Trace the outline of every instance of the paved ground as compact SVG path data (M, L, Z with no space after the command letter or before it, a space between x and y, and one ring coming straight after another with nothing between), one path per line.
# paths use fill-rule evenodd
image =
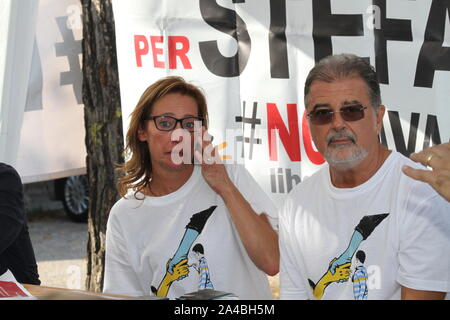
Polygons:
M85 289L87 230L87 224L74 223L64 216L63 211L53 211L43 218L32 218L29 224L30 234L36 256L41 282L45 286L59 287L77 289Z
M43 286L61 287L75 289L85 289L87 234L87 223L75 223L69 220L64 213L62 203L59 201L55 200L53 183L36 183L30 184L24 186L25 200L25 205L29 221L29 230L35 253L41 282Z
M64 213L61 202L52 200L53 186L50 184L34 184L25 186L25 199L27 211L29 219L29 226L30 234L36 257L41 281L43 286L47 286L78 289L85 289L86 267L87 229L87 223L76 223L69 220ZM278 276L269 278L275 298L278 298Z

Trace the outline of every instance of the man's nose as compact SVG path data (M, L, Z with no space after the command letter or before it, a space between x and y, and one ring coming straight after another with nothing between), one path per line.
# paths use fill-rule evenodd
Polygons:
M347 125L346 121L342 118L342 116L341 112L334 112L332 116L332 119L331 124L333 128L342 128L347 126Z

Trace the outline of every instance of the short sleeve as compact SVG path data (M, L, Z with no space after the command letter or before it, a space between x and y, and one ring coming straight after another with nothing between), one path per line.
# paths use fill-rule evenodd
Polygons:
M107 293L131 296L139 296L149 294L144 292L136 274L131 264L127 248L126 242L121 229L120 222L116 215L117 203L111 210L107 225L106 236L105 270L104 281L104 287L103 291Z
M401 225L399 255L399 260L398 281L401 285L412 289L429 291L450 292L450 203L446 201L439 195L435 194L426 198L411 199L408 204L403 223Z
M273 229L278 231L278 212L276 207L270 198L263 190L244 166L240 165L227 165L228 172L236 186L243 196L249 203L253 209L258 214L264 213L266 214Z
M304 278L302 278L301 269L298 264L299 259L301 259L300 254L302 254L294 249L295 245L293 242L295 238L291 235L293 224L290 218L293 214L289 199L288 199L283 207L281 208L279 218L279 236L280 258L280 299L285 300L305 300L309 298L304 283Z

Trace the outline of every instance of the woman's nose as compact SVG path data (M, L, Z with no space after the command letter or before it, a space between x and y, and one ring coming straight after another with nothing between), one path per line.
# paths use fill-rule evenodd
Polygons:
M179 128L183 129L182 124L182 122L181 121L177 121L177 122L174 129L175 130Z

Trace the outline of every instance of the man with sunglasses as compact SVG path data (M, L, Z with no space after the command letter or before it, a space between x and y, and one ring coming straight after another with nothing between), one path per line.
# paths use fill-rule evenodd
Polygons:
M281 266L280 275L282 299L353 299L353 285L349 280L351 268L357 264L355 253L362 250L366 253L365 264L368 274L367 289L367 299L442 299L450 289L450 204L442 198L427 184L412 179L401 172L404 165L418 167L415 163L397 152L387 149L378 141L385 109L381 102L380 89L375 71L366 60L354 55L344 54L324 58L310 71L305 84L305 104L311 135L316 147L328 163L295 188L288 197L279 217Z

